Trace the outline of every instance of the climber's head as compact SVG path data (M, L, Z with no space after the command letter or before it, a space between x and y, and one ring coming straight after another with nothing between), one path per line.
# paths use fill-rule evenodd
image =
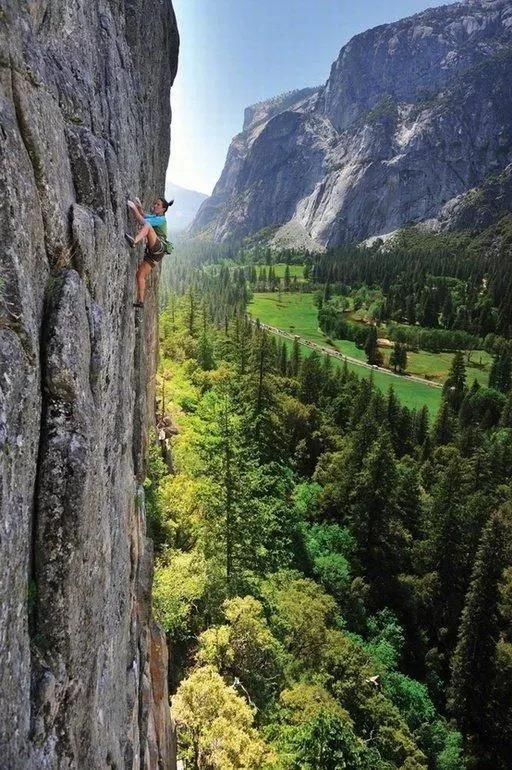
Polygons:
M167 210L173 203L174 201L168 201L163 197L161 197L156 199L153 205L152 210L154 214L159 215L163 215Z

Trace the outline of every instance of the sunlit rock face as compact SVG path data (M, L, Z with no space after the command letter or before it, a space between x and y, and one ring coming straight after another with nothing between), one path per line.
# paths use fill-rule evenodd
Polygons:
M171 767L172 753L165 678L166 654L150 619L152 548L146 537L142 497L136 493L143 474L143 456L151 410L156 352L156 279L149 294L145 318L136 325L132 306L137 256L123 245L127 195L139 193L148 200L163 189L169 149L169 90L177 68L178 35L171 3L158 0L35 1L2 0L0 7L0 651L1 666L0 765L11 770L137 768Z
M377 27L353 38L340 52L325 86L280 105L278 100L251 109L248 115L258 114L258 122L246 121L243 132L233 140L222 175L211 198L203 204L191 230L219 240L238 239L270 226L278 227L293 219L320 245L329 246L356 241L412 223L435 218L447 202L482 184L489 176L501 172L512 160L512 6L508 0L472 0L426 11L396 23Z

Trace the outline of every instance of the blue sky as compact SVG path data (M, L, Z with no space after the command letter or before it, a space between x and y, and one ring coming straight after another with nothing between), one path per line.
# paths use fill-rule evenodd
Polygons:
M174 183L209 194L220 175L231 138L241 130L245 106L290 90L324 83L341 48L352 36L369 28L407 16L429 7L445 4L434 0L287 0L173 0L181 37L179 69L171 97L173 112L171 158L168 176Z

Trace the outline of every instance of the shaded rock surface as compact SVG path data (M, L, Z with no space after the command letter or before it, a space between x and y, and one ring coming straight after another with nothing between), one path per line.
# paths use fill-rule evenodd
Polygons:
M436 231L447 230L472 230L478 232L493 224L512 210L512 163L500 173L489 176L480 187L473 188L467 192L451 200L442 207L436 218L423 222L422 227Z
M11 770L49 768L87 770L113 768L172 768L174 764L165 679L165 644L151 624L152 546L146 537L143 505L137 503L147 432L153 404L156 351L156 280L149 294L145 317L135 324L132 306L137 255L124 248L123 233L127 228L126 196L139 192L149 200L163 188L169 149L169 90L177 68L178 35L171 3L158 0L99 0L93 3L58 0L0 0L0 503L0 649L2 685L0 703L0 765Z
M354 242L437 216L448 202L483 184L488 176L498 174L512 161L512 6L509 0L470 0L428 10L404 20L372 29L353 38L340 52L325 86L292 100L274 101L248 109L243 132L232 141L222 175L210 199L202 205L191 230L219 241L243 238L264 228L281 226L294 219L301 225L301 230L323 247Z

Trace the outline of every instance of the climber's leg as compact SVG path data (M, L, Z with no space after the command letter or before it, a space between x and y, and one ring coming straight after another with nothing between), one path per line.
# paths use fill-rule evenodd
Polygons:
M134 239L134 245L137 245L141 240L146 239L147 243L150 247L154 247L159 239L154 230L150 225L146 223L147 224L143 225L137 234Z
M145 238L147 237L149 229L151 229L149 225L148 224L144 224L140 229L134 239L134 245L136 245Z
M146 286L146 280L147 276L152 272L153 266L149 261L143 260L139 266L136 274L137 290L137 303L142 304L144 303L145 294Z

